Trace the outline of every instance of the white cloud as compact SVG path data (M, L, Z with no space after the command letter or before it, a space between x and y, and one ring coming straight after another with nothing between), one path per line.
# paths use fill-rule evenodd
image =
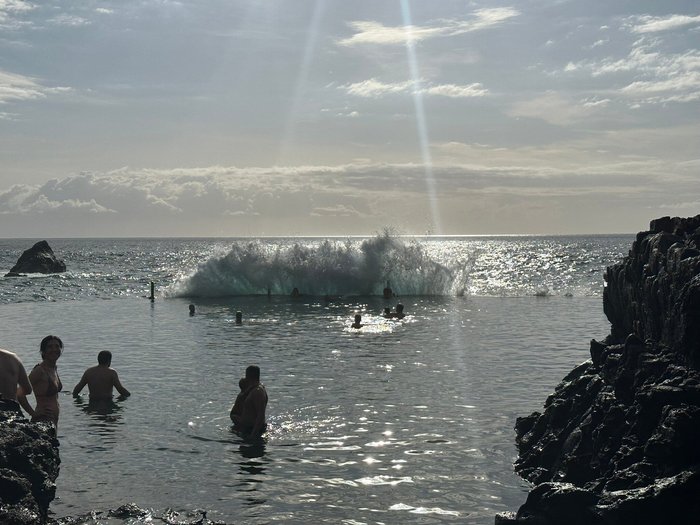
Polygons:
M445 84L431 85L424 87L419 83L415 83L412 81L407 81L395 83L384 83L375 79L367 80L339 87L345 90L348 94L368 98L376 98L388 95L401 93L414 92L416 84L419 88L420 92L427 95L442 96L453 98L463 98L482 97L488 95L488 90L483 87L481 83L474 83L466 85Z
M301 166L266 168L240 168L215 166L207 168L162 170L133 170L126 168L108 173L90 173L53 180L38 186L16 185L0 194L0 235L127 236L187 235L336 234L368 233L387 223L401 224L403 232L424 232L430 207L425 195L425 166L411 163L395 164L361 162L334 166ZM494 148L453 143L435 147L436 157L455 156L456 161L436 163L433 168L436 195L442 211L456 217L450 233L464 233L465 219L478 208L497 220L506 198L511 203L555 203L559 198L578 199L584 208L593 196L621 203L628 199L648 199L640 208L661 198L667 203L681 202L675 195L687 196L695 185L695 177L674 177L672 166L657 159L621 159L566 146L551 150ZM659 194L659 187L674 189Z
M57 16L52 18L47 21L50 24L61 26L78 27L92 24L91 22L85 18L79 16L67 14L61 14Z
M582 101L571 98L563 94L554 92L549 92L541 96L514 103L506 113L513 117L523 117L540 119L555 125L565 126L589 117L608 104L610 100L602 100L598 101L586 99Z
M480 9L474 12L474 16L468 20L450 20L442 21L442 25L428 26L385 26L379 22L369 21L356 21L349 24L351 28L355 30L355 34L348 38L339 40L338 44L342 46L350 46L370 44L381 45L398 45L417 42L433 38L453 36L497 26L503 22L520 14L516 9L508 7L501 8Z
M345 46L350 46L366 44L391 45L404 44L438 36L442 36L446 33L446 29L438 27L430 28L423 28L412 26L387 27L378 22L368 21L356 21L349 24L356 32L352 37L338 41L338 44Z
M587 71L594 77L627 74L633 74L636 79L616 91L631 101L633 105L673 102L690 102L700 99L700 50L692 49L682 53L663 53L659 50L661 43L658 39L642 38L634 43L626 58L616 59L609 58L598 61L584 61L568 64L563 70L568 73Z
M608 105L611 101L610 99L606 98L607 99L603 99L591 98L593 99L588 99L583 101L583 106L586 107L604 107Z
M72 88L59 86L55 87L47 87L40 84L33 78L0 70L0 104L46 98L49 95L57 95L67 93L73 91Z
M369 98L374 97L383 96L387 94L401 93L410 89L414 84L411 80L397 83L384 83L374 79L367 80L351 84L346 86L342 86L349 94L357 96Z
M696 16L679 15L675 14L665 17L655 17L647 15L633 18L631 20L632 25L631 30L636 33L651 33L672 30L691 25L700 25L700 15Z
M488 95L488 90L483 88L482 84L478 83L471 83L473 84L463 85L447 84L432 86L425 89L425 93L432 95L439 95L454 98L463 98L480 97Z
M0 27L9 29L16 28L24 24L17 18L22 14L35 9L35 5L29 2L22 0L0 0Z
M35 99L45 97L44 88L35 82L35 80L25 76L15 74L0 70L0 103L4 104L11 101L18 101Z

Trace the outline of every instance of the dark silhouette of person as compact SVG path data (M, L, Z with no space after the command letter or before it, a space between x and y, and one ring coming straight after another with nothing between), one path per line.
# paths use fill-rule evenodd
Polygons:
M256 365L251 365L246 368L245 378L247 385L241 404L241 412L237 424L234 420L234 430L240 433L247 438L256 438L261 436L267 429L265 414L268 401L268 395L265 387L260 380L260 368Z
M18 356L14 353L0 348L0 410L7 410L21 414L20 406L17 400L18 394L25 397L32 393L32 387L25 368Z
M385 299L389 299L393 296L393 292L390 286L390 282L388 281L387 280L386 286L383 290L383 296Z
M355 329L359 329L363 326L364 326L361 321L362 321L361 315L360 314L356 314L354 318L354 323L350 326Z
M91 400L96 399L111 400L113 393L113 388L116 388L120 395L124 397L130 396L130 392L122 385L119 379L117 371L111 368L112 355L110 351L104 350L99 352L97 357L98 365L87 369L78 383L73 390L73 396L78 396L83 388L87 385L89 390Z

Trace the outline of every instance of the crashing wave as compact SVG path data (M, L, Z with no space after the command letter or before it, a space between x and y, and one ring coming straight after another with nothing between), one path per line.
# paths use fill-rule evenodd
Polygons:
M381 295L388 282L395 293L403 295L459 295L455 290L464 290L464 285L455 287L455 275L461 276L464 272L454 271L432 259L421 244L416 241L408 242L385 232L370 239L362 241L298 241L287 245L253 241L235 243L227 253L215 256L200 264L193 274L173 284L167 295L178 297L219 297L243 295L289 295L295 287L301 294L317 296L332 295Z

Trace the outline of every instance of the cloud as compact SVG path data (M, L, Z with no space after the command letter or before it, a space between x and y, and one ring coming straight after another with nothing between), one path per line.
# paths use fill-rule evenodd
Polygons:
M65 93L73 90L67 87L46 87L41 85L33 78L0 70L0 104L5 104L10 102L23 101L46 98L47 95L51 95Z
M362 162L353 164L259 168L213 167L191 169L151 170L122 169L103 173L87 173L50 181L41 185L15 185L0 194L0 236L155 236L164 235L193 236L231 235L358 234L370 232L386 224L400 224L403 232L423 232L429 227L430 205L426 193L425 165L413 163L395 164ZM433 166L435 198L443 212L455 218L451 233L466 232L461 227L478 209L496 221L506 206L549 206L561 198L577 200L583 208L602 197L620 207L633 198L637 209L646 209L655 202L683 203L697 183L693 173L675 177L672 165L654 159L632 158L625 162L573 148L543 151L450 143L435 147L436 158L454 157L452 161L441 161Z
M443 25L425 26L385 26L379 22L369 21L357 21L349 23L350 27L355 30L355 34L348 38L339 40L337 44L347 47L370 44L379 45L400 45L417 42L439 37L448 37L485 29L496 26L520 14L516 9L509 7L478 9L470 20L449 20L441 21Z
M674 14L666 17L655 17L647 15L630 18L631 31L635 33L652 33L677 29L691 25L700 25L700 16L691 16Z
M0 70L0 103L4 104L11 101L18 101L36 99L45 97L44 88L35 82L35 80L25 76L15 74Z
M21 15L36 8L35 4L22 0L0 0L0 28L14 29L24 24L17 18Z
M397 83L384 83L374 79L367 80L340 87L346 90L348 94L363 97L370 98L383 96L389 94L402 93L410 90L414 84L411 80Z
M447 84L432 86L425 89L425 93L431 95L439 95L454 98L463 98L480 97L488 95L488 90L483 88L483 86L479 83L471 83L473 84L463 85Z
M367 80L339 87L344 89L348 94L366 98L378 98L388 95L404 93L413 93L416 86L419 86L419 92L426 95L443 96L453 98L468 98L485 96L489 94L488 90L483 87L481 83L474 83L466 85L445 84L431 85L422 87L420 82L416 83L410 80L396 83L384 83L375 79Z
M588 71L593 77L633 75L635 79L615 91L618 94L635 104L652 104L672 102L690 102L700 99L700 50L692 49L682 53L664 53L660 51L662 42L656 39L641 38L633 44L627 56L623 58L608 58L597 61L590 60L567 64L563 71L570 74L578 74ZM613 90L608 90L607 96L611 94Z
M515 103L505 112L512 117L537 118L554 125L565 126L580 121L593 115L609 104L610 99L588 99L578 100L561 93L549 92L541 96Z
M59 26L76 27L84 26L92 24L91 22L85 18L79 16L67 14L61 14L46 21L50 24Z

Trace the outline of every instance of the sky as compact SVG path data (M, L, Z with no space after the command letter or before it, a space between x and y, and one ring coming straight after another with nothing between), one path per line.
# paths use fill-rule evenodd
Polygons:
M630 233L647 229L651 218L700 214L700 4L695 1L597 0L520 0L516 2L411 0L0 0L0 237L54 238L58 237L370 235L388 228L399 233L425 235Z

